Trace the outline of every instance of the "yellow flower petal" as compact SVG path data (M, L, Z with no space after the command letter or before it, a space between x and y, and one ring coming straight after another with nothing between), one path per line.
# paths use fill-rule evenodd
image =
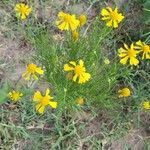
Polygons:
M116 6L114 12L117 13L118 13L118 8Z
M116 21L114 21L114 26L113 24L114 28L116 28L118 27L118 22Z
M79 33L77 31L73 31L72 34L73 40L76 41L77 41L79 37Z
M80 23L79 20L76 20L74 24L70 23L70 27L72 31L76 30Z
M50 90L48 88L46 91L46 95L47 97L50 93Z
M124 47L127 49L129 49L128 45L125 43L124 42Z
M101 15L104 16L108 16L110 14L107 9L105 9L103 8L101 12Z
M76 66L76 62L72 61L69 62L69 63L74 66Z
M109 12L112 12L113 11L111 7L107 7L105 8L109 10Z
M103 17L100 19L105 21L106 20L110 20L110 17Z
M79 60L79 64L82 68L84 65L84 64L83 60Z
M113 21L111 19L106 25L109 27L111 27L113 25Z
M81 84L86 82L87 80L88 82L91 77L92 76L88 73L84 73L81 77L80 75L79 82L80 84L81 82Z
M142 46L143 46L142 41L140 40L136 42L137 45Z
M118 48L118 53L121 53L119 54L123 53L123 54L127 53L127 50L126 50L122 48L120 48L119 50Z
M58 13L58 17L62 17L66 14L65 13L61 11L61 12Z
M120 57L124 57L128 55L125 53L121 53L117 55Z
M22 14L21 17L22 20L25 20L26 18L25 14Z
M39 67L37 67L36 70L37 73L42 75L43 73L44 75L44 71Z
M35 80L38 80L38 77L34 74L32 75Z
M33 101L40 101L42 98L42 96L40 92L38 91L34 94Z
M73 77L73 81L76 82L78 75L76 73Z
M150 59L150 53L149 53L143 53L143 55L142 59L147 58L145 59ZM144 54L145 54L145 58L144 55Z
M131 57L133 58L130 58L130 63L131 65L135 65L135 66L139 64L138 58L137 60L135 57Z
M24 3L20 3L20 7L24 8L25 6L25 4Z
M57 27L61 30L69 30L69 24L65 22L64 22L62 23Z
M80 26L84 26L86 24L87 18L85 15L81 15L79 16Z
M36 111L37 111L41 114L43 114L45 109L45 107L40 104L37 104L36 107Z
M127 64L127 61L129 57L127 56L123 58L120 60L120 63L124 65Z
M64 66L64 71L70 71L74 70L74 68L69 66L70 65L66 64Z
M57 108L57 104L58 106L57 102L54 102L50 101L49 104L52 108Z

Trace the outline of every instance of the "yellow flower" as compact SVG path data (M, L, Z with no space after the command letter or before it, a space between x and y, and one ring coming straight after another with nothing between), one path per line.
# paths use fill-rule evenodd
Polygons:
M80 23L79 20L77 20L75 15L71 15L67 13L61 12L59 12L58 15L58 21L57 19L56 24L60 30L70 30L70 28L73 32L75 30L79 27Z
M32 8L31 8L27 5L23 3L18 3L17 5L16 3L15 10L16 11L18 16L23 20L24 20L28 17L32 10Z
M87 17L85 15L81 15L79 16L80 26L84 26L85 25L87 21Z
M107 7L103 9L102 8L101 15L103 16L102 19L103 20L107 22L106 26L107 24L107 26L117 28L119 23L124 19L124 16L120 13L118 12L118 8L116 7L113 11L112 8L108 7Z
M110 64L110 60L107 58L105 58L104 61L105 64L108 65Z
M81 98L76 99L76 103L80 105L84 105L85 102L83 98L79 97Z
M148 45L144 42L141 42L139 39L138 43L137 41L134 47L135 49L139 50L141 50L139 51L143 53L142 58L142 59L146 58L144 59L150 59L150 45Z
M76 41L77 41L79 37L79 33L77 31L73 31L72 34L73 40Z
M124 88L120 90L118 90L118 93L120 98L123 97L129 97L131 94L131 92L129 88Z
M41 75L45 72L40 68L42 67L38 67L34 64L32 63L28 65L25 73L22 74L22 77L26 79L24 80L30 80L31 77L33 77L36 81L38 78L36 74L40 74Z
M33 99L34 102L36 102L36 110L41 114L43 114L45 109L45 107L51 106L53 108L57 108L57 102L52 101L53 99L54 98L50 96L50 90L48 89L47 88L45 96L42 96L41 92L39 91L35 92Z
M76 62L72 61L69 62L69 64L65 64L64 66L64 70L67 71L73 71L74 75L73 76L73 81L76 82L78 78L78 83L81 84L86 82L89 81L90 77L91 79L91 75L90 74L86 72L86 67L85 69L83 60L80 60L78 65L77 66Z
M145 101L144 103L143 101L143 107L145 110L149 110L150 108L150 102L149 101Z
M9 98L14 101L16 101L20 100L23 95L23 94L18 91L16 91L12 90L14 91L8 93Z
M136 58L138 53L140 52L138 50L137 52L134 48L134 46L132 43L130 47L127 46L129 45L124 44L124 47L126 48L120 48L118 51L119 54L117 55L121 58L120 63L124 65L127 64L128 58L129 60L130 65L135 65L135 66L139 64L139 60Z

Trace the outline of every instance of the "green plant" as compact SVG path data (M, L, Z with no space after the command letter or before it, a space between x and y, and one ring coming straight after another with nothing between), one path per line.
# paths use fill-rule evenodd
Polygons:
M70 111L77 107L76 100L79 97L83 97L86 101L87 108L93 105L96 106L98 103L98 107L102 109L111 109L115 107L119 103L114 99L115 93L114 95L114 90L116 86L119 81L118 79L125 75L128 75L128 70L125 71L125 68L122 68L115 57L112 59L108 65L104 63L105 57L114 57L108 55L108 51L103 48L105 42L108 37L110 40L114 33L108 28L104 26L100 23L99 18L95 18L97 19L91 23L92 28L88 29L83 29L80 33L80 37L78 41L74 41L71 36L71 33L68 32L61 36L64 36L64 41L59 41L55 40L53 36L53 31L52 33L47 30L40 30L36 32L34 38L32 35L31 41L34 41L34 45L36 50L36 59L42 64L45 69L45 75L46 79L49 83L49 85L55 95L59 105L58 109L63 110L66 108ZM63 70L63 66L70 61L77 61L81 59L84 60L86 68L91 75L92 76L90 81L84 84L79 84L67 79L66 78L66 74Z

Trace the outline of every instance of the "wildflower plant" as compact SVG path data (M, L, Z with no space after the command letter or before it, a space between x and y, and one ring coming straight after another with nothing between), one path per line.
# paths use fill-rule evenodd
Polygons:
M115 88L119 82L119 79L129 72L126 68L121 67L121 64L125 65L129 64L135 66L139 65L140 61L139 57L141 53L143 58L149 59L149 45L140 41L133 43L129 46L126 44L118 50L118 56L110 56L106 53L110 53L104 48L107 39L113 40L114 33L113 28L118 28L125 17L117 7L113 8L107 7L102 9L99 17L99 14L94 18L89 26L87 26L88 22L88 17L85 13L77 15L67 12L60 11L55 21L50 25L58 30L59 40L56 38L55 33L45 28L38 28L34 30L34 34L32 34L32 24L28 25L27 26L26 30L28 37L34 45L36 50L36 61L38 61L42 67L40 67L33 63L28 64L25 72L23 72L22 77L26 80L36 80L43 76L48 82L50 86L46 88L52 87L52 90L58 102L51 103L52 98L49 94L49 90L47 90L45 96L44 96L38 91L34 93L33 101L37 102L36 109L39 113L44 114L46 106L50 106L53 108L62 109L60 110L68 109L73 110L72 108L77 107L77 99L81 100L86 99L86 105L90 106L99 104L100 107L107 108L112 107L117 105L117 101L113 101L114 97L117 93L120 97L127 97L131 96L131 92L129 88L120 89L118 92ZM27 4L16 4L15 10L19 15L22 20L27 19L32 10ZM113 60L107 58L109 57L113 57ZM120 58L120 65L118 62L118 58ZM106 25L102 23L105 21Z
M20 101L18 109L19 116L21 116L22 125L12 127L16 129L19 128L24 135L28 137L28 129L38 129L38 132L41 128L43 133L38 136L31 138L31 139L35 145L34 140L39 137L40 142L44 139L43 141L53 141L53 136L48 135L46 140L43 131L48 130L52 122L54 126L54 131L50 129L51 133L54 134L54 140L59 137L55 143L49 146L52 149L67 149L62 146L68 142L64 141L73 135L78 138L80 137L80 133L76 133L78 130L78 122L74 116L89 111L91 115L97 116L100 111L112 115L115 121L121 116L121 125L123 118L127 119L125 115L124 111L131 111L131 108L135 109L141 107L145 112L150 110L150 102L146 99L149 95L148 87L149 81L149 74L139 69L141 64L145 67L145 61L149 66L150 50L150 45L148 44L148 40L138 39L132 42L120 40L117 36L118 28L121 29L126 19L126 15L124 11L115 7L110 7L102 8L98 15L91 18L87 15L88 11L78 15L64 10L57 13L58 15L55 19L48 22L38 22L38 18L28 18L32 11L32 8L27 4L22 3L16 4L14 12L15 10L16 16L22 20L30 19L26 22L16 22L20 23L25 39L29 40L30 44L34 47L35 53L31 63L26 62L27 68L23 71L19 80L10 88L2 88L0 91L0 103L4 103L7 100L12 100L8 103L17 102L10 107L16 107ZM136 80L142 81L146 81L146 86L141 82L138 90L135 89ZM145 93L140 97L138 92L143 92L143 89ZM8 124L1 124L12 129ZM142 77L144 72L146 75L146 79ZM42 81L46 82L46 89L44 86ZM91 140L93 144L98 143ZM144 96L145 101L141 102ZM85 125L85 121L81 121L81 122ZM42 148L37 145L37 149ZM1 116L2 120L6 117Z
M53 88L54 92L58 101L58 109L65 110L65 108L73 111L75 107L79 106L81 105L77 105L76 100L80 97L84 97L86 100L86 105L95 105L98 103L100 107L108 108L113 106L117 104L110 97L115 94L112 90L114 86L118 82L117 80L122 74L118 74L122 69L116 59L113 61L109 61L110 65L105 64L104 60L107 56L104 55L105 51L102 46L106 38L111 36L112 32L112 29L108 27L103 25L100 21L99 17L96 17L92 24L92 28L86 33L86 25L80 29L80 36L77 41L72 40L72 32L74 32L68 22L65 24L62 20L57 22L56 27L61 30L60 26L66 27L63 33L65 37L64 41L56 41L50 33L46 30L37 34L34 39L35 43L35 47L37 51L37 57L39 61L44 66L45 70L44 74L47 80ZM59 12L58 20L62 16L62 11L61 16ZM77 25L76 30L80 27ZM81 19L85 20L85 16ZM65 32L66 29L70 31ZM83 37L83 32L85 34Z

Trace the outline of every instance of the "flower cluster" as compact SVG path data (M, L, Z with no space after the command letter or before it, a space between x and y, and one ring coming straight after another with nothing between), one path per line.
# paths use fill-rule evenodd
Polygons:
M139 40L138 42L132 43L129 47L128 45L124 43L124 46L118 49L118 55L120 58L120 63L124 65L130 63L128 64L136 66L138 65L140 61L138 56L142 56L141 60L146 59L150 59L150 45L146 44L146 43ZM82 27L86 24L87 20L87 19L86 15L81 15L77 16L74 14L65 13L61 11L61 12L58 13L58 18L56 22L55 23L59 30L64 31L69 31L71 34L74 42L78 40L80 35L81 27ZM69 73L65 76L67 76L67 79L72 80L73 84L77 83L81 85L84 84L89 81L92 77L92 76L87 70L88 67L85 66L85 63L81 58L78 62L78 58L77 61L66 61L69 63L64 64L62 70ZM39 91L36 91L33 96L33 100L35 104L36 112L37 110L40 114L44 113L46 108L50 106L52 108L57 108L58 104L56 101L54 101L52 96L51 95L50 89L47 89L44 95ZM116 6L115 9L114 9L110 7L106 7L101 10L100 17L105 23L106 21L106 26L113 28L118 28L120 23L122 22L125 17L122 13L121 14ZM39 76L44 74L44 70L40 67L35 64L32 63L27 66L26 71L21 75L24 79L29 81L38 80ZM25 20L29 16L33 9L26 4L22 3L19 3L15 5L16 16L22 20ZM131 92L130 88L126 87L123 88L118 90L118 97L121 98L126 98L130 96L131 96L132 92ZM13 91L8 94L9 98L15 102L19 100L24 96L21 92L13 90ZM84 105L85 101L82 97L80 97L76 99L76 103L79 105ZM145 101L142 105L144 109L148 110L149 108L150 110L150 103L149 101ZM105 58L104 61L105 66L110 64L110 60L107 58Z
M33 97L33 100L36 104L36 110L41 114L43 114L45 109L47 106L51 106L53 108L57 108L57 102L53 101L52 102L53 98L53 97L50 96L50 90L48 89L47 88L45 96L41 96L43 95L39 92L41 91L36 91ZM22 77L26 80L32 80L30 79L38 80L38 76L36 75L42 75L44 74L44 70L40 67L39 67L35 64L32 63L28 65L26 69L25 73L22 74ZM19 101L22 98L23 94L21 92L17 91L12 90L14 91L10 92L9 91L8 97L15 102Z
M120 63L124 65L128 63L128 60L130 65L135 65L135 66L139 64L139 61L137 57L138 55L142 54L142 60L145 59L150 59L150 45L147 45L146 43L139 40L140 41L138 41L134 44L133 42L130 46L130 47L126 44L124 44L124 48L121 47L118 51L118 55L121 59L120 58Z

